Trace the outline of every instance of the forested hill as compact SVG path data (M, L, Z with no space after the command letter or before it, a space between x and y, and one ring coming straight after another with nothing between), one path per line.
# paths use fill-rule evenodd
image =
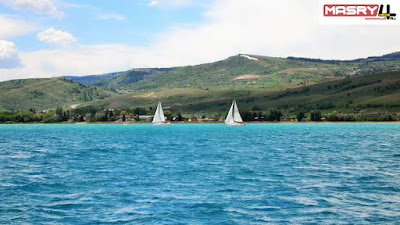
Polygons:
M132 90L148 90L160 88L191 88L205 90L216 90L228 88L238 89L249 88L280 89L300 87L306 83L312 84L341 79L349 77L400 70L400 57L393 57L383 56L382 60L374 59L370 59L351 61L338 61L334 63L326 61L301 60L292 58L282 58L251 55L237 55L224 60L213 63L191 66L181 67L174 70L158 74L151 74L144 77L144 79L130 86Z
M124 72L97 76L71 77L71 79L79 80L81 83L64 78L15 80L0 83L0 110L54 109L58 106L85 105L94 105L100 109L108 107L115 109L137 107L148 107L159 99L178 105L191 104L184 109L202 109L209 111L220 111L213 104L228 99L252 96L250 103L256 105L266 105L272 100L264 100L258 96L308 87L329 82L340 82L345 79L356 78L372 74L376 76L384 76L385 72L400 71L400 53L393 53L384 56L346 61L331 61L317 59L268 57L253 55L237 55L217 62L198 65L173 68L134 69ZM368 96L373 99L378 96L382 99L381 92L370 92ZM311 92L307 94L311 99L319 93ZM328 99L324 98L317 105L322 105L324 100L329 103ZM362 98L358 98L350 101L358 101ZM198 108L193 107L199 101ZM276 106L280 107L280 103L276 101ZM318 106L313 103L310 107ZM395 93L399 91L393 89ZM350 93L349 96L355 96Z
M58 106L68 106L100 99L108 98L116 94L112 92L99 87L88 86L65 78L47 78L45 79L33 79L15 80L3 82L0 83L0 110L28 110L32 109L39 110L52 109Z
M289 115L294 115L300 111L309 112L313 110L320 110L328 112L334 111L350 113L355 108L360 108L365 112L377 111L386 112L400 112L400 72L389 72L348 78L279 91L270 91L263 89L227 89L211 91L207 91L186 89L164 89L157 91L153 91L120 95L91 103L91 102L84 105L90 105L100 109L107 108L122 109L134 107L154 108L159 99L162 101L164 106L169 108L174 113L186 113L192 115L203 115L218 114L225 115L233 99L237 100L241 111L259 111L266 112L271 109L278 109L283 111Z

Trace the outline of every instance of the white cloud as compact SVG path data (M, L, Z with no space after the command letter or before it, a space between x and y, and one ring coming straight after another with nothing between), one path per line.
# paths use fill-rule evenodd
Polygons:
M320 25L318 20L320 13L317 0L304 1L288 0L273 1L259 0L244 1L240 0L218 0L213 3L211 7L205 14L207 21L199 25L175 27L168 32L160 34L157 39L148 51L148 54L165 55L165 62L174 65L194 64L213 61L241 53L277 56L300 56L333 59L347 59L377 55L400 50L400 30L395 26L348 26ZM391 33L391 38L383 37L381 33Z
M5 39L21 35L28 33L37 29L37 27L33 25L28 24L25 22L19 20L13 19L9 17L4 15L0 15L0 37L1 39Z
M0 70L0 74L7 74L7 78L3 76L0 79L23 78L27 76L42 77L69 75L82 75L118 71L138 67L163 67L205 63L218 60L241 53L275 56L298 56L331 59L348 59L383 54L400 50L400 29L396 26L356 26L320 25L318 19L319 12L317 0L302 1L292 0L269 1L265 0L219 0L214 2L206 13L206 20L202 24L178 26L172 28L156 36L151 44L145 47L112 44L102 45L82 45L78 44L60 49L28 52L19 52L23 68L4 70ZM381 34L390 34L390 38L386 35Z
M37 34L37 37L40 41L44 42L57 44L62 45L68 45L72 43L77 41L77 40L74 36L67 32L66 31L56 30L54 28L50 28L48 29L43 31Z
M148 3L148 6L151 7L155 6L159 4L158 1L159 0L150 0L152 1Z
M97 16L97 19L104 20L116 20L121 21L126 20L126 17L122 15L114 13L110 13L106 14L107 13L102 13Z
M63 16L63 12L59 11L54 4L53 0L0 0L0 3L11 7L15 9L20 9L33 11L40 14L48 14L53 15L58 17L62 17Z
M23 68L13 69L0 69L0 80L4 80L39 77L49 77L66 75L87 74L98 74L108 72L120 71L122 69L130 69L135 65L134 62L138 57L136 48L117 44L108 44L106 45L80 45L62 48L63 49L44 50L29 52L21 52L20 54L21 60L23 64Z
M4 40L0 40L0 68L14 68L19 66L20 65L20 61L16 47L14 43Z

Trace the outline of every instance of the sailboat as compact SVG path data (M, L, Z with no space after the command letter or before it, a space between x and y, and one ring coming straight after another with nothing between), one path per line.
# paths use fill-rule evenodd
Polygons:
M235 100L233 100L231 107L225 120L225 124L229 126L244 126L245 124L243 121L238 109L237 104Z
M153 125L168 125L171 123L166 122L166 121L163 110L161 103L162 102L159 102L154 116L153 121L152 120Z

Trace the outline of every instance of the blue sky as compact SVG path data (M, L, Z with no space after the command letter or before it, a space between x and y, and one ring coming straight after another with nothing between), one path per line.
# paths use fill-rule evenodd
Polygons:
M149 4L150 0L120 0L116 1L104 0L74 1L70 0L68 1L55 1L54 5L60 5L56 8L63 14L61 18L50 13L40 13L26 9L15 9L7 4L0 5L0 11L4 14L12 18L16 18L25 21L43 28L52 27L57 30L61 30L66 31L79 39L79 44L91 44L114 43L133 45L149 45L152 39L154 34L162 32L172 26L187 23L199 23L205 19L203 15L206 10L206 5L194 4L179 4L167 3L150 7ZM35 38L36 32L31 32L24 35L13 38L14 43L18 45L18 49L24 51L29 51L37 49L53 48L56 46L46 45Z
M165 67L191 65L216 61L241 53L282 57L296 56L331 59L348 59L383 54L400 50L400 29L396 26L371 26L321 25L319 21L320 10L318 0L299 1L295 0L120 0L0 0L0 81L5 80L35 77L50 77L68 75L79 75L98 74L125 70L141 67ZM280 9L286 9L283 17ZM391 37L384 35L390 33Z

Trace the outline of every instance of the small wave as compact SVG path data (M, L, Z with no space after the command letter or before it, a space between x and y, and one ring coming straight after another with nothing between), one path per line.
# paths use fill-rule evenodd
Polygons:
M225 211L227 212L236 213L244 215L253 216L265 216L265 212L261 211L251 210L247 210L239 208L227 208Z
M17 159L28 159L32 157L30 154L21 153L17 153L13 155L8 156L10 157L8 158Z
M196 203L192 205L191 208L222 208L220 204L218 203Z
M83 201L79 200L76 200L72 201L57 201L49 203L41 206L54 209L69 209L76 208L82 206L84 206Z
M317 206L318 204L318 202L312 199L305 197L280 197L280 198L285 200L294 201L300 204L308 206Z
M282 207L272 206L247 206L249 207L245 207L252 210L256 210L269 211L280 210L281 208Z

